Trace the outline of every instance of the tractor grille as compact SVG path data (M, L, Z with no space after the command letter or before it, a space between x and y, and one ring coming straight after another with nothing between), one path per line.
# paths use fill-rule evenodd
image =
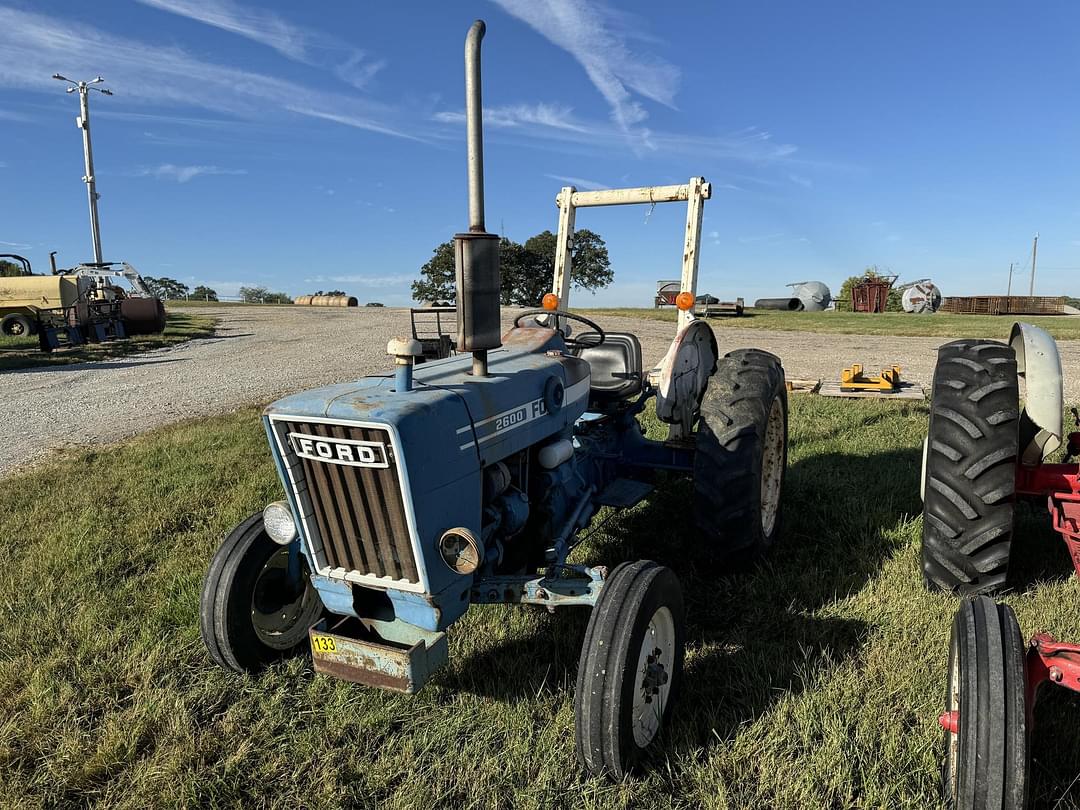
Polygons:
M419 582L398 476L397 460L391 448L390 434L387 430L301 421L289 421L280 424L286 429L282 438L293 463L300 463L294 470L298 498L308 512L307 523L309 533L317 533L322 546L321 562L334 569L413 583ZM388 464L384 467L355 466L308 458L295 452L289 441L289 433L325 439L376 443L385 449L378 457ZM314 547L319 545L315 538L310 538Z

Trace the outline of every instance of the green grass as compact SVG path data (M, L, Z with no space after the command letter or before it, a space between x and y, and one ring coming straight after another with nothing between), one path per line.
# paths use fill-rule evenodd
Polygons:
M916 315L905 313L789 312L749 309L744 317L715 317L708 320L716 328L744 328L846 334L952 337L985 337L1006 340L1014 320L1021 320L1041 327L1057 339L1080 339L1080 317L1056 316L1017 316L959 315L939 312L932 315ZM616 308L575 309L588 317L609 315L642 318L675 322L677 315L676 309Z
M96 361L114 357L126 356L173 345L197 338L208 337L214 334L215 318L178 312L170 306L167 315L166 329L161 334L137 336L129 339L57 349L50 353L40 352L37 337L22 338L0 337L0 372L33 367L63 365Z
M791 447L783 536L762 567L717 577L694 543L688 517L691 490L684 481L669 481L647 502L608 521L574 554L590 564L649 557L673 566L684 584L689 620L685 694L651 772L620 784L582 779L573 752L573 687L586 612L479 606L449 632L451 662L411 699L314 675L307 657L293 658L249 679L213 667L197 630L200 580L221 538L233 525L281 494L255 410L181 424L112 448L84 452L4 480L0 495L0 796L0 807L79 806L437 807L924 808L939 806L937 776L947 637L955 599L923 590L918 567L920 448L928 413L924 403L866 402L798 396L792 398ZM1042 629L1080 641L1080 581L1072 577L1067 556L1038 508L1021 522L1020 592L1010 598L1026 635ZM1077 807L1079 791L1055 805L1080 771L1080 701L1056 688L1039 705L1032 771L1035 807Z

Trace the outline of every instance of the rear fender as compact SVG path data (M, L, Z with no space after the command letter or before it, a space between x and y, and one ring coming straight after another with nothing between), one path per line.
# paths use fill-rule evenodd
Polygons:
M678 331L661 363L657 382L656 411L658 418L667 423L681 425L686 433L690 432L692 420L716 366L718 351L714 332L706 322L694 319L690 321Z
M1020 449L1022 463L1030 465L1038 464L1061 445L1063 433L1063 376L1061 362L1054 339L1044 330L1030 324L1017 322L1013 326L1009 342L1015 354L1018 374L1026 382L1026 397L1023 411L1038 430L1030 442Z

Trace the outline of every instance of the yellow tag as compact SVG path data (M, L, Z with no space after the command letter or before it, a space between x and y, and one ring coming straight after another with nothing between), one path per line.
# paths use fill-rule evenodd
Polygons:
M336 652L336 646L334 637L325 635L315 634L311 634L311 645L314 653L332 653Z

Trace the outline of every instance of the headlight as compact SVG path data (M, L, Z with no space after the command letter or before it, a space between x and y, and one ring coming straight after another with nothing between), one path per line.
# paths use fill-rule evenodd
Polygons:
M440 539L439 544L440 555L447 566L457 573L462 574L469 574L473 572L479 567L481 560L480 546L474 535L466 528L454 528L444 533Z
M297 535L297 530L289 504L283 501L272 502L263 509L264 526L269 536L276 542L282 545L288 545Z

